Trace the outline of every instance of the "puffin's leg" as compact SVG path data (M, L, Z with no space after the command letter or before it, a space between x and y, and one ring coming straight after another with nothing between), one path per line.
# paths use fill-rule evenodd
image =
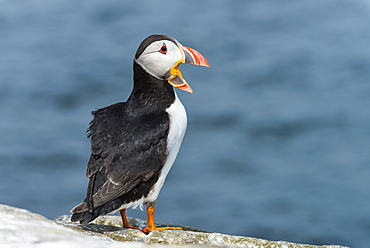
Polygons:
M155 210L154 206L147 206L147 224L148 226L142 230L143 232L147 234L154 230L160 230L158 231L167 230L184 230L180 227L157 227L155 226L154 215L154 210Z
M124 228L128 228L140 230L139 228L134 227L130 225L127 219L126 214L126 209L122 209L121 211L120 209L120 214L122 219L123 225Z

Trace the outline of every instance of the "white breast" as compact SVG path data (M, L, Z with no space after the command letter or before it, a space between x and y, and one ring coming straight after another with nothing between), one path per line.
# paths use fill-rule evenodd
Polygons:
M181 102L175 93L176 98L174 102L166 111L169 115L170 121L168 138L167 139L167 148L168 154L167 159L158 180L155 184L152 189L144 200L144 202L155 202L157 198L165 180L167 175L175 160L179 150L186 130L187 124L187 117L185 109Z
M185 109L175 92L175 102L165 111L169 114L170 122L169 129L169 133L167 139L167 150L168 154L167 159L159 177L157 182L156 182L146 198L142 197L141 199L123 205L118 209L126 209L131 207L135 209L135 208L139 207L143 211L143 204L155 202L158 196L163 185L167 175L171 168L175 160L179 150L186 130L187 124L187 117Z

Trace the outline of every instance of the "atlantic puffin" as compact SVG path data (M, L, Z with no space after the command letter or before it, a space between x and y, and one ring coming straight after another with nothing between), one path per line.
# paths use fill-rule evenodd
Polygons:
M147 206L147 227L141 230L146 233L156 230L182 230L178 227L155 227L154 212L156 201L167 175L175 160L185 133L187 122L186 112L173 87L192 93L193 91L180 72L179 65L185 63L210 67L209 63L202 54L191 48L183 46L174 38L164 35L151 35L143 40L136 52L133 63L133 89L126 102L121 102L93 111L93 118L87 130L87 135L91 142L91 153L87 167L86 175L89 179L86 197L84 201L72 209L71 221L86 224L100 216L119 210L124 227L138 229L129 224L126 215L126 209Z

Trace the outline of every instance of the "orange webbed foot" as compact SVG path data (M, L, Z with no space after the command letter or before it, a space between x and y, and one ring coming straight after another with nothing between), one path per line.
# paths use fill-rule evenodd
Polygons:
M184 230L180 227L157 227L155 226L154 217L154 206L148 206L147 209L148 221L148 225L146 228L142 229L140 229L136 227L131 226L128 221L126 215L126 209L119 210L122 218L123 226L125 228L127 228L139 230L146 234L148 234L153 231L156 230L160 231L171 230Z
M155 227L149 227L149 226L141 230L143 232L146 234L148 234L153 231L156 230L160 231L171 230L184 230L180 227L157 227L153 226Z
M169 230L184 230L180 227L157 227L155 226L154 217L154 210L155 210L154 206L148 206L147 209L147 214L148 220L147 218L148 226L141 231L147 234L148 234L152 231L156 230L160 231Z

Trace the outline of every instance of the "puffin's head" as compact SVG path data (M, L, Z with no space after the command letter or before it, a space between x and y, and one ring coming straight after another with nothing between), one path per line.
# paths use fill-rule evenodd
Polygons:
M181 63L185 63L205 66L209 68L210 66L208 62L204 57L204 56L197 51L191 48L183 46L176 40L171 37L163 35L151 35L142 41L136 53L135 58L136 63L138 64L146 71L154 77L161 80L166 80L173 86L188 92L193 93L193 91L183 77L178 67Z

